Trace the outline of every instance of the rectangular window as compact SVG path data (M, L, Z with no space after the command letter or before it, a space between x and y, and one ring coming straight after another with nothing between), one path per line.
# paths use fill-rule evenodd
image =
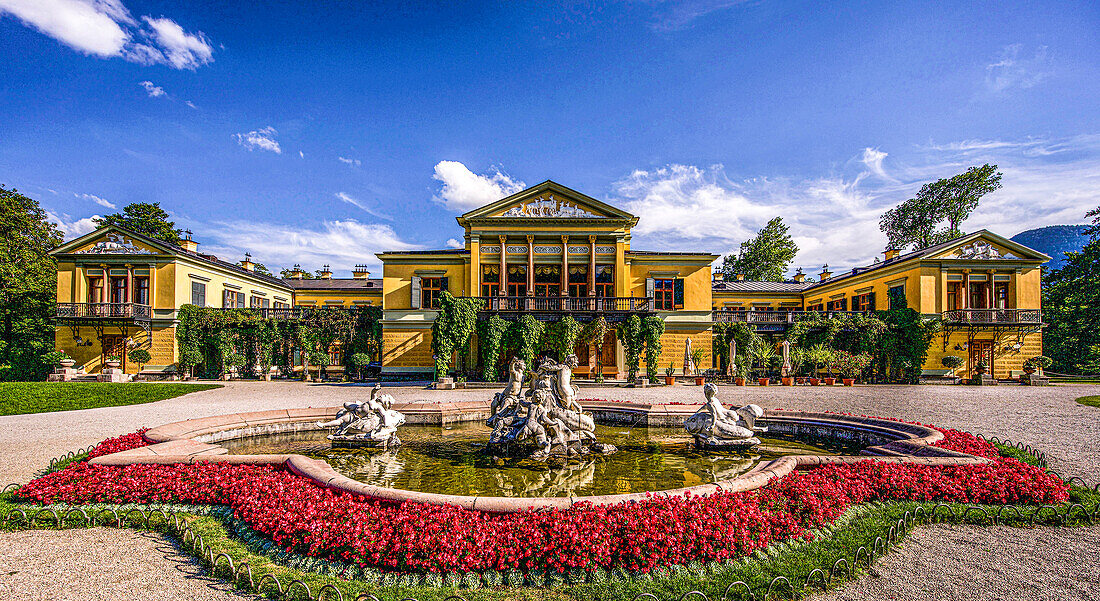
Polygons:
M508 296L526 296L527 292L527 269L525 265L509 265L507 269L507 276Z
M279 301L275 301L273 305L274 308L288 308L290 307L289 303Z
M230 290L224 291L223 306L225 308L245 308L245 294L242 292L238 292Z
M439 309L439 298L442 291L442 284L443 278L437 277L425 277L421 279L421 308L426 309Z
M127 278L123 276L119 277L110 277L110 303L127 303Z
M561 268L557 265L539 265L535 269L534 287L535 285L534 295L541 297L560 296L562 283L561 276Z
M829 311L847 311L847 298L841 298L834 300L830 300L827 307Z
M568 288L569 296L575 298L580 298L588 296L588 265L574 265L569 267L568 274Z
M201 307L206 306L206 287L205 283L197 282L191 282L191 304Z
M811 305L807 306L807 311L823 311L825 306L821 303Z
M611 297L615 296L614 289L614 265L596 265L595 286L596 297Z
M654 279L654 295L655 309L669 311L674 309L674 299L675 279Z
M481 272L481 296L486 297L498 296L500 291L500 270L499 265L483 265Z
M907 302L904 285L902 284L890 288L888 294L890 309L907 308Z
M249 307L254 308L270 308L271 304L270 300L266 298L254 295L250 297Z
M104 303L103 286L103 278L99 277L93 277L88 280L89 281L88 302L91 303Z
M968 308L977 309L982 309L989 308L987 302L986 293L988 289L988 284L983 282L971 282L969 289L969 303Z
M997 283L995 286L994 300L996 309L1008 309L1008 285L1004 283Z
M873 293L864 293L853 298L853 310L864 312L874 310L874 297Z
M150 305L150 300L149 277L134 277L134 303L144 305Z

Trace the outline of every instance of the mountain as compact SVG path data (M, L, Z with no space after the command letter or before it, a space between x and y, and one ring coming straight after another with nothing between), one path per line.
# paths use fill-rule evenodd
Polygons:
M1044 273L1059 269L1065 262L1064 252L1079 252L1089 240L1084 234L1085 225L1053 225L1024 231L1012 237L1013 241L1044 253L1052 257L1051 261L1044 265Z

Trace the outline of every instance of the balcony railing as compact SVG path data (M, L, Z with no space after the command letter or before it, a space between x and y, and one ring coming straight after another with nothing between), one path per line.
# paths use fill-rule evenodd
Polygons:
M962 309L943 312L942 317L943 322L962 324L990 324L994 325L1013 324L1033 325L1042 323L1041 313L1040 309Z
M650 312L654 310L652 299L644 297L606 297L520 296L489 296L480 298L484 303L484 311L503 312L603 313Z
M773 310L753 311L723 310L713 310L712 315L712 322L740 322L765 325L791 324L803 319L810 319L815 316L836 317L846 315L863 315L867 313L862 311L777 311Z
M151 319L151 307L147 305L134 303L57 303L56 317L67 319L109 319L147 321Z

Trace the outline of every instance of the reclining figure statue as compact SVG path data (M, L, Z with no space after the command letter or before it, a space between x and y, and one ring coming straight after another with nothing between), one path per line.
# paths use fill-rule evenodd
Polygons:
M578 389L571 383L572 369L578 365L576 356L570 355L561 364L544 357L538 370L529 379L529 389L523 393L525 362L516 357L509 363L509 381L504 391L494 396L486 424L494 429L490 437L490 449L505 454L523 453L533 459L545 459L551 456L576 456L593 452L609 454L616 450L613 445L596 442L594 419L585 413L576 400Z
M735 410L725 408L716 396L717 388L712 382L703 386L706 402L699 410L685 421L684 428L695 437L696 445L701 448L747 448L760 444L760 440L755 437L757 433L767 432L767 427L755 425L756 420L764 416L764 410L753 403Z
M331 440L348 443L354 443L370 446L380 445L388 448L400 445L402 441L396 436L397 428L405 423L405 417L399 412L390 408L396 400L390 395L381 393L381 384L376 384L372 391L369 399L365 403L349 402L345 403L334 419L327 422L316 422L317 427L323 429L336 429L327 437ZM354 429L357 433L347 434Z

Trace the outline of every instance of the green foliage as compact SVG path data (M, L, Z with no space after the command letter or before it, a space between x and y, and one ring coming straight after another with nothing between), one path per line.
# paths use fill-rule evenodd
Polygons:
M806 350L804 359L812 366L812 373L816 375L818 368L825 368L830 369L833 361L833 350L824 342L813 345Z
M509 326L508 322L494 313L488 319L478 322L479 355L482 363L482 376L485 381L497 381L499 377L500 348Z
M1077 398L1076 402L1083 405L1100 408L1100 394L1095 396L1086 396Z
M962 366L964 362L962 358L952 355L948 355L941 358L941 364L945 367L949 369L957 369Z
M636 315L632 315L616 328L617 337L623 345L625 356L628 382L634 382L638 370L641 351L644 344L644 338L642 334L641 319Z
M722 271L724 279L728 281L735 280L738 274L743 274L747 280L772 281L782 281L787 269L799 250L789 233L789 227L784 224L781 217L775 217L759 230L756 237L741 243L738 255L727 255L723 260Z
M657 379L658 363L662 347L661 339L665 329L665 324L663 319L658 316L653 315L645 318L642 322L642 333L645 345L645 360L647 377L651 380Z
M878 336L873 345L873 362L880 380L910 383L917 383L933 338L941 326L940 320L924 318L919 312L896 304L892 309L876 312L885 325L884 331Z
M222 387L216 384L159 383L38 382L0 383L0 415L14 415L140 404L174 398L188 393Z
M832 367L845 378L850 379L858 378L862 373L866 369L870 366L872 358L870 354L866 353L860 353L856 354L841 350L837 350L833 352L832 363Z
M1056 372L1074 374L1100 374L1100 320L1096 319L1100 312L1100 253L1100 207L1086 214L1094 219L1087 233L1091 238L1080 252L1066 253L1066 264L1060 269L1049 273L1044 279L1043 296L1044 320L1050 324L1043 331L1044 350L1053 361L1052 365Z
M0 380L42 380L53 366L43 362L42 355L54 349L54 329L52 323L55 311L56 287L56 263L47 253L62 243L63 237L54 224L47 221L45 212L36 201L19 193L0 186Z
M918 248L923 248L962 236L959 226L977 206L982 196L1001 188L1001 174L995 165L986 164L980 167L972 167L962 174L925 184L914 198L909 199L883 214L879 228L886 233L891 247L901 249L914 245Z
M506 337L509 347L516 349L518 354L529 367L533 367L535 356L541 347L545 325L530 314L526 314L511 324L506 333Z
M610 331L610 326L603 316L600 316L586 324L580 335L580 339L586 343L595 345L596 355L596 374L594 379L598 383L603 383L603 378L602 351L607 332Z
M64 351L55 350L42 354L42 364L49 366L58 365L61 361L71 359Z
M566 315L562 320L548 324L543 337L542 346L549 348L557 353L559 360L563 359L574 352L582 327L572 316Z
M432 328L432 349L435 360L436 372L440 375L446 374L449 369L452 354L457 350L464 358L468 352L470 336L476 331L477 313L485 306L482 300L474 298L456 298L447 291L442 291L439 300L439 311Z
M731 339L736 341L738 356L746 355L756 339L761 338L747 322L720 322L713 325L713 338L712 343L713 353L719 356L723 365L729 365L729 344Z
M148 350L139 348L129 351L128 356L129 359L143 367L143 366L151 361L151 356Z
M121 213L116 213L92 219L98 227L115 226L159 240L173 244L179 244L181 231L175 227L174 222L170 221L168 213L162 209L158 203L139 203L128 204Z
M1036 356L1027 359L1024 363L1024 366L1030 366L1036 369L1048 369L1053 364L1053 360L1051 358L1044 356Z

